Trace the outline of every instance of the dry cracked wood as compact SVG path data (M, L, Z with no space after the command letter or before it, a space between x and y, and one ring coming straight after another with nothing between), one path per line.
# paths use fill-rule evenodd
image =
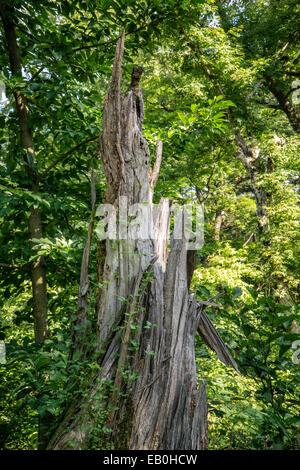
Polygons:
M114 205L119 215L132 215L130 206L139 203L143 206L143 229L146 236L141 240L133 239L124 232L114 244L108 239L101 247L101 289L98 296L97 318L98 324L97 330L100 372L91 382L91 388L87 398L76 403L67 412L64 420L52 438L49 448L58 449L72 448L83 449L89 437L89 429L93 426L95 410L95 398L101 389L101 384L111 381L115 389L106 405L107 415L106 425L112 429L109 439L117 449L181 450L193 450L206 449L208 445L206 389L204 381L197 381L194 347L195 337L198 328L208 344L215 349L223 361L234 366L234 362L228 353L224 344L206 316L203 307L189 297L189 284L192 272L188 258L185 239L172 239L169 251L168 244L171 213L171 202L163 197L155 209L152 204L152 192L157 180L162 153L161 144L158 145L156 163L152 171L149 167L149 152L148 145L142 134L143 110L143 96L139 85L142 68L134 68L130 87L124 95L120 93L122 59L124 47L124 33L117 46L111 83L104 106L103 127L100 139L101 156L107 181L106 202ZM129 203L124 211L124 199Z

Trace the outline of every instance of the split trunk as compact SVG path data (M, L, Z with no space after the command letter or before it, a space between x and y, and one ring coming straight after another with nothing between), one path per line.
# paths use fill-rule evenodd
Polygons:
M144 114L143 98L139 83L143 68L134 67L131 84L125 95L120 93L122 59L124 46L124 33L117 44L111 83L105 103L103 117L103 128L100 138L100 149L107 182L106 209L116 215L118 237L114 240L99 241L98 252L100 289L97 294L97 339L100 371L91 383L90 391L67 410L64 419L52 437L48 449L84 449L88 444L91 434L91 428L95 429L97 411L102 407L105 428L110 430L109 441L115 449L148 450L165 449L199 450L208 448L206 391L204 381L197 382L194 346L197 329L209 346L216 351L224 363L237 367L204 311L205 303L199 303L189 291L189 287L195 256L188 256L185 238L171 240L170 247L168 238L172 203L163 197L156 209L152 203L153 192L158 176L163 146L158 142L156 161L151 170L148 145L142 134L142 125ZM137 237L133 223L130 229L123 221L127 218L137 221L136 228L141 236ZM104 386L108 386L108 399L100 401ZM99 430L99 449L104 438ZM81 324L85 322L80 311Z

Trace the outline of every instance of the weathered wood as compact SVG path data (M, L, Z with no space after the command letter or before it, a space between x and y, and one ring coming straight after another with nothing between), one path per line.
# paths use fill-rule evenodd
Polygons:
M114 205L120 217L133 216L132 205L140 203L136 210L143 208L143 239L137 239L123 231L114 244L109 240L101 244L101 255L105 265L100 269L102 286L98 296L97 318L98 322L97 330L100 371L95 380L91 382L90 394L80 403L75 404L62 425L52 438L49 447L55 449L73 448L80 449L84 447L89 437L88 427L94 423L91 409L94 397L103 383L110 380L113 385L113 391L106 404L107 414L106 426L113 429L109 439L117 449L164 449L200 450L208 447L206 391L204 381L197 383L194 347L195 336L198 328L204 330L206 339L217 351L222 360L233 365L226 352L226 348L206 317L203 309L189 293L189 285L196 259L188 259L185 238L171 240L171 247L169 252L168 243L172 204L168 199L162 198L157 207L152 206L152 192L157 180L162 156L162 145L158 144L155 164L152 171L149 167L149 152L148 145L142 134L143 110L143 99L139 83L143 68L134 67L130 88L123 96L120 92L121 66L124 44L124 33L118 42L111 83L104 107L102 132L100 138L100 150L107 182L106 202ZM134 373L134 380L127 378ZM124 210L125 198L128 205ZM122 228L119 221L118 229Z
M201 311L198 328L198 332L210 349L217 353L220 360L227 366L232 366L240 375L240 372L236 363L229 352L225 344L219 335L217 331L208 317L202 305L198 303L200 311ZM209 304L212 306L213 304Z
M156 157L153 169L149 168L149 176L150 186L153 191L155 187L159 176L160 169L162 158L162 151L163 145L161 140L157 141L156 153Z
M76 318L72 327L72 344L70 354L70 360L76 352L86 354L87 347L83 345L83 339L87 332L85 327L88 323L87 313L88 309L88 296L89 280L88 273L90 253L96 208L96 197L95 182L94 169L92 165L91 172L91 199L92 205L87 240L83 253L81 265L80 279L78 293L78 305Z

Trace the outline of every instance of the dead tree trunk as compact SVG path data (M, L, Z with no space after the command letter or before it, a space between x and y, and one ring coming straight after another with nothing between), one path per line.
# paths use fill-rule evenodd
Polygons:
M115 448L136 450L179 449L200 450L208 447L206 390L204 381L197 383L194 349L194 341L197 330L211 348L215 350L226 364L230 364L237 369L224 344L204 312L205 305L197 302L187 289L190 276L185 239L173 239L168 254L168 239L171 211L171 202L163 197L155 210L152 204L152 194L158 175L161 158L161 142L158 146L154 169L149 168L149 151L147 143L142 134L143 110L143 100L139 82L143 70L139 67L134 67L130 88L124 95L120 94L121 70L124 42L124 33L117 44L111 83L104 107L102 133L100 137L100 149L107 182L106 203L113 205L118 217L118 238L114 241L99 242L99 272L101 288L97 295L97 332L100 373L93 380L88 398L80 400L67 411L64 420L52 437L48 449L84 449L89 439L91 426L96 419L95 398L105 383L110 385L110 393L104 405L105 415L105 426L111 429L109 440ZM138 239L122 221L127 216L142 221L138 228L144 233Z

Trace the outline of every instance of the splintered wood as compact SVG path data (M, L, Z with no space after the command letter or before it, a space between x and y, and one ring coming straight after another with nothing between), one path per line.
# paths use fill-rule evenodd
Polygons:
M69 441L76 442L75 448L82 448L88 439L87 425L93 420L89 411L101 384L111 381L114 390L107 404L107 427L113 429L108 438L117 449L153 450L160 449L167 450L174 449L199 450L208 448L206 388L205 382L197 380L194 346L195 336L198 330L208 346L215 350L222 361L238 370L225 345L205 313L204 306L190 296L189 285L194 266L188 258L185 237L172 240L168 249L168 240L172 207L170 199L162 198L155 210L152 205L152 197L162 158L162 143L158 141L155 167L150 169L150 155L147 142L142 134L144 107L140 81L143 68L134 67L130 88L122 95L120 90L122 72L121 67L124 48L124 32L117 44L111 82L105 102L103 116L103 127L100 139L100 151L107 182L105 202L113 205L119 212L125 197L129 206L140 204L144 206L144 240L121 237L114 243L107 239L101 250L101 288L98 296L97 319L98 327L99 375L93 380L89 397L76 406L71 420L54 439L52 448L63 449Z

